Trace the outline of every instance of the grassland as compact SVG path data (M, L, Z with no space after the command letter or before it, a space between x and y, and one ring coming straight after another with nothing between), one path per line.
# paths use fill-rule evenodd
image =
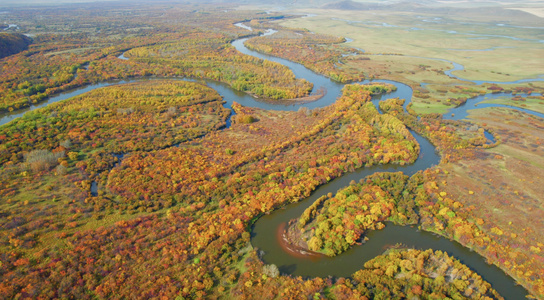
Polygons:
M442 113L447 111L449 99L467 98L471 96L453 91L451 86L462 86L485 93L485 88L477 86L471 82L458 80L443 73L454 68L450 61L464 65L464 70L453 71L453 74L467 80L478 80L508 82L539 77L544 69L544 62L541 58L541 54L544 50L544 30L533 26L533 19L526 22L522 19L518 18L507 24L497 25L502 16L494 20L488 16L468 22L466 16L416 13L408 12L329 10L311 9L304 12L311 13L311 17L297 18L281 21L281 25L288 27L305 28L313 32L347 37L353 41L341 45L347 48L357 48L365 53L346 58L343 67L363 73L366 78L380 78L394 80L406 83L414 89L414 109L419 113ZM535 86L542 87L542 82L535 82Z
M335 10L329 11L311 10L318 16L293 19L281 23L285 26L307 28L316 32L348 37L354 41L346 46L364 49L368 54L393 53L414 56L446 59L465 65L465 71L460 71L455 75L474 80L507 81L536 77L542 73L544 66L541 56L544 45L538 41L544 39L542 29L509 27L483 23L467 23L444 18L440 16L425 16L415 13L400 12L396 13L377 11L349 11Z

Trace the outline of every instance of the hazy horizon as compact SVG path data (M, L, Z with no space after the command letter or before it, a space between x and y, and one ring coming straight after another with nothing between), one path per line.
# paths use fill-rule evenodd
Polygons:
M531 7L544 5L544 1L542 0L525 1L517 0L496 0L492 1L478 0L473 1L463 0L428 0L424 1L406 0L395 0L391 1L375 0L348 0L350 1L362 3L378 3L385 4L403 2L413 2L422 4L437 3L448 5L448 4L461 5L464 3L472 5L479 3L487 5L494 4L505 6L517 6L521 5L525 7ZM202 1L190 0L175 1L165 0L139 0L135 1L129 0L4 0L1 6L4 5L14 6L37 5L73 4L89 3L112 2L127 2L131 3L138 2L140 3L147 2L151 3L156 2L193 3L202 3ZM261 4L273 5L278 4L278 2L287 2L290 4L302 5L306 4L313 5L318 5L326 3L342 2L342 0L321 0L291 1L280 1L273 4L265 1L233 0L208 0L207 3L214 2L218 3Z

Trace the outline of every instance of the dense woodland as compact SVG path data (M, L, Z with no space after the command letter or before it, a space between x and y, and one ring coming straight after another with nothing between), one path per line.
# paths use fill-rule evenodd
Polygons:
M482 131L467 131L465 122L445 121L438 115L425 115L418 118L409 106L406 114L401 98L382 101L377 109L370 101L372 94L391 92L393 85L346 85L337 103L325 108L292 112L269 111L232 104L232 111L224 107L219 93L201 83L180 81L173 77L205 78L224 82L236 89L270 100L299 98L308 95L313 86L281 65L240 54L229 43L236 38L259 34L232 25L244 21L258 29L266 28L267 22L283 16L233 10L229 7L162 6L127 8L114 6L106 12L97 7L43 8L39 19L32 9L13 9L21 28L36 35L28 50L0 59L0 110L4 113L37 103L56 93L92 83L135 77L149 80L106 87L30 112L0 128L0 294L7 298L150 298L323 299L455 298L502 299L485 280L445 253L431 250L394 249L366 263L365 267L348 278L303 278L280 274L276 265L264 265L250 242L251 224L261 215L308 197L318 186L357 168L381 164L410 164L418 158L419 146L407 128L426 136L438 147L444 163L478 156L478 151L501 143L486 144ZM364 237L365 231L381 229L384 221L415 225L462 242L507 271L538 297L544 295L542 278L534 272L535 265L543 265L536 245L523 245L512 262L503 261L513 251L495 238L502 231L471 215L471 208L453 200L440 188L438 167L408 177L400 173L378 173L321 199L300 217L295 230L308 232L307 248L336 256ZM363 78L337 66L342 52L334 46L343 38L313 35L301 30L286 30L271 40L261 37L248 40L248 46L270 54L290 53L288 59L301 60L303 55L314 70L341 82ZM225 129L231 113L235 113L230 128ZM297 44L302 51L291 51Z
M32 39L24 35L20 34L4 33L0 33L0 59L10 55L18 53L27 49L30 44L32 43Z

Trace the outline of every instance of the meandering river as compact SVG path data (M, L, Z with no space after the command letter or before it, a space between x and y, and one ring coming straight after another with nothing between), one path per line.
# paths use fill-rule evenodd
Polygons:
M348 277L356 271L362 268L364 263L382 253L389 247L399 243L416 248L442 250L460 260L483 277L487 281L506 299L524 299L528 292L496 266L487 264L482 256L462 246L456 242L412 227L389 224L382 230L370 232L367 236L369 240L362 246L355 246L338 256L334 257L297 256L281 247L279 230L290 220L300 216L304 210L320 197L329 193L335 193L340 189L347 186L353 180L357 181L376 172L391 172L402 171L407 175L411 175L420 170L426 169L439 163L440 159L433 145L424 138L411 131L420 145L420 153L416 162L409 166L381 165L357 170L346 174L320 187L308 198L267 215L262 216L253 226L251 244L263 252L262 258L267 263L275 263L282 273L305 276L337 276ZM298 78L304 78L314 84L314 90L324 88L328 91L325 97L309 105L316 107L333 103L340 94L342 85L312 71L297 63L249 50L243 43L248 39L242 39L232 42L236 49L245 54L277 62L289 67ZM373 101L376 107L381 97L392 98L397 97L405 99L405 109L412 97L412 89L407 85L397 82L385 80L374 81L394 84L398 88L394 93L383 96L375 97ZM459 119L467 115L466 111L490 96L480 96L455 109L453 118L448 112L450 118ZM514 107L509 108L517 109L544 118L542 114ZM489 108L503 105L487 104ZM493 94L497 97L506 94Z
M419 156L415 163L406 166L394 165L381 165L368 168L362 168L344 175L320 187L308 198L267 215L262 216L253 226L251 244L264 252L263 259L266 263L275 263L283 273L306 276L341 276L346 277L363 267L364 262L380 254L390 246L400 243L417 248L442 250L457 258L474 270L490 283L505 299L523 299L527 293L523 287L516 285L515 281L496 266L487 264L484 258L457 243L413 227L389 224L382 230L370 232L367 236L369 240L362 246L356 246L342 254L333 258L327 257L313 258L292 256L281 247L277 239L277 231L283 223L297 217L320 196L329 193L333 193L346 186L353 180L357 181L376 172L391 172L402 171L409 176L439 163L440 158L432 144L424 138L412 132L421 149ZM298 78L304 78L314 84L314 90L326 89L327 93L317 101L304 103L285 102L281 103L263 102L245 93L234 90L226 84L209 80L201 80L219 93L226 102L225 106L230 109L233 100L245 106L256 107L269 110L297 110L301 107L315 108L327 106L335 102L340 95L343 84L332 81L324 76L317 74L301 65L287 60L258 53L250 50L244 46L245 38L233 41L233 47L245 54L280 63L290 68ZM0 126L22 116L25 112L82 94L95 89L115 84L121 84L150 79L135 79L96 84L57 95L39 104L11 113L0 116ZM395 92L373 98L373 102L376 106L381 98L391 98L398 97L406 100L405 107L412 99L412 89L405 84L387 80L375 80L371 82L381 82L393 84L398 88ZM474 104L483 101L487 95L469 100L467 104L454 109L455 119L465 118L467 109L474 108ZM508 107L518 110L544 118L543 114L515 107ZM495 107L503 105L485 104L486 107ZM199 82L200 80L188 79L179 79ZM275 31L269 31L265 34L273 34ZM123 54L121 59L127 59ZM497 96L506 94L493 94Z

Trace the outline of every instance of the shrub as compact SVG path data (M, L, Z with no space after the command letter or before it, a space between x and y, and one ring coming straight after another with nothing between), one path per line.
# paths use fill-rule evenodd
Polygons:
M47 150L34 150L24 155L25 161L23 164L23 169L26 170L30 169L36 172L47 170L54 166L58 163L58 159L65 156L64 151L56 152L51 152Z
M236 122L244 124L248 124L252 123L256 121L255 117L254 117L251 115L238 115L236 119Z
M262 271L263 273L269 277L274 278L278 276L279 275L279 271L278 267L274 264L271 264L263 266Z

